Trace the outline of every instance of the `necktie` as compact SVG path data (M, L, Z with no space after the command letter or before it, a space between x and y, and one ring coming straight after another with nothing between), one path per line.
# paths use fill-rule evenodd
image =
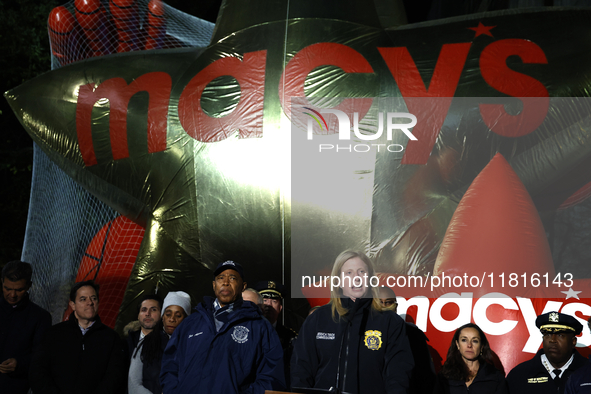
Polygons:
M560 384L560 379L561 370L559 369L555 369L552 371L555 375L554 380L557 384Z

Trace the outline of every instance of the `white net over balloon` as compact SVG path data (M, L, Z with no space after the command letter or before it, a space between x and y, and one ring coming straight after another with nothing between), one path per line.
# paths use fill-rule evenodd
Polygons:
M34 272L31 298L52 314L54 322L60 322L67 307L69 289L75 281L94 279L100 284L102 276L101 271L112 270L118 278L130 272L144 231L133 224L120 225L115 220L119 214L85 190L68 176L35 144L29 214L22 258L33 265ZM75 0L53 9L48 18L48 31L52 55L52 70L88 58L123 52L183 47L203 47L208 45L213 32L214 24L181 12L158 0ZM101 283L101 301L109 300L116 312L118 299L127 283L125 279L116 283ZM113 311L103 311L100 316L110 315L109 320L114 324ZM101 310L106 305L101 302Z

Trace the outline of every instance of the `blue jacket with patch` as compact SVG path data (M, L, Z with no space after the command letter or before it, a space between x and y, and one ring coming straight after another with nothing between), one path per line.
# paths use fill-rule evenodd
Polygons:
M313 388L353 394L393 394L406 393L409 386L409 378L414 365L412 354L406 334L404 321L393 311L377 311L372 308L372 298L358 299L355 303L348 298L342 298L342 304L350 311L336 322L332 319L331 304L326 305L320 308L306 319L295 342L293 355L291 361L291 380L292 392L299 388Z
M227 316L227 320L217 333L213 315L214 311L213 303L215 299L211 297L205 297L203 302L195 308L196 312L187 317L175 330L164 352L161 369L161 381L163 393L225 393L263 394L265 390L284 390L283 353L277 334L269 322L263 318L259 309L255 304L238 299L233 305L234 311Z

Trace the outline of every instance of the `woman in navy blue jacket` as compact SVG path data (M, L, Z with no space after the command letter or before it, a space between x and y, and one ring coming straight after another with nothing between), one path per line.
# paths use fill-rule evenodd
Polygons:
M472 393L477 394L506 394L507 390L504 373L496 368L493 363L493 354L485 334L476 324L469 323L457 328L448 351L447 358L438 375L438 381L435 393L456 394Z
M404 393L408 387L410 373L413 367L413 360L405 330L405 323L397 314L390 310L382 310L377 294L377 289L370 286L371 279L374 275L373 263L364 253L352 251L345 251L338 256L333 267L332 276L340 278L341 286L332 290L330 303L320 308L306 319L295 343L291 365L292 391L307 388L330 390L334 392L359 394Z

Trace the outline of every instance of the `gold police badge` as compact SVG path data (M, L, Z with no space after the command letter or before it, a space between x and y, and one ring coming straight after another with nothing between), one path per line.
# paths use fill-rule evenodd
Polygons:
M374 330L369 330L365 332L365 336L364 341L366 347L371 350L377 350L381 347L382 343L382 339L381 338L382 334L380 331Z

